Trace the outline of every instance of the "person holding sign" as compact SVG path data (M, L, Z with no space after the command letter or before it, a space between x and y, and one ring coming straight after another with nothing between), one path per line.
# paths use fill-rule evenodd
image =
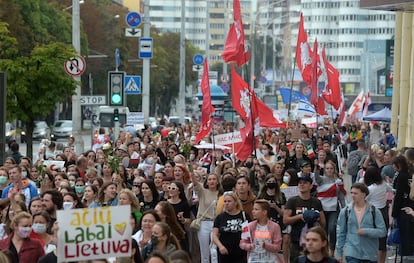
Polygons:
M260 199L255 201L253 208L253 216L256 220L248 224L250 234L250 238L240 240L240 248L244 250L248 251L248 263L272 263L277 262L277 253L280 249L282 240L280 226L276 223L269 219L270 204L268 200Z
M32 231L32 217L29 213L25 212L20 212L14 216L11 225L13 232L9 237L0 241L0 250L8 250L11 252L13 260L12 262L37 262L39 258L43 256L45 253L40 241L39 240L30 238L30 235Z
M118 204L117 191L117 185L113 182L105 182L100 189L98 195L97 201L94 202L90 204L89 208L93 208L107 206L117 206Z
M142 254L144 261L151 256L154 252L158 252L163 254L168 257L170 254L176 250L180 250L181 247L177 239L171 232L170 228L167 223L162 222L158 222L153 226L152 231L151 242L142 249Z

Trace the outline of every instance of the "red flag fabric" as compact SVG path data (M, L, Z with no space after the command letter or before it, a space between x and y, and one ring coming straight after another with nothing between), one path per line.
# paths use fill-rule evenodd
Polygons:
M326 110L324 98L323 100L322 96L319 96L318 98L316 110L316 113L320 115L328 115Z
M341 102L341 91L339 81L339 73L328 61L326 56L325 47L323 47L322 52L322 57L324 66L325 74L325 89L323 93L323 97L327 103L331 105L337 110L339 109Z
M222 55L221 55L225 63L235 62L239 67L249 61L249 53L245 39L243 24L241 14L240 4L239 0L234 0L233 3L234 17L234 21L230 28L226 41Z
M304 29L304 24L303 15L304 14L300 13L300 19L298 35L296 50L296 60L297 64L302 76L302 78L306 83L310 83L311 82L312 70L312 61L311 54L312 52L310 46L308 42L308 38L307 34Z
M201 90L203 95L202 114L201 123L199 131L197 135L196 136L196 144L198 144L201 139L208 135L212 127L213 123L212 118L211 120L211 115L215 110L211 103L210 84L209 79L208 68L207 57L204 61L204 66L202 78L201 83Z
M272 109L270 108L258 98L254 96L256 104L256 108L258 112L255 115L259 117L260 126L263 127L276 128L274 127L282 128L286 128L286 123L282 122L275 117L274 117Z
M234 68L234 66L232 66L232 103L233 107L242 119L246 122L249 117L251 114L251 97L250 90L248 85L237 73Z

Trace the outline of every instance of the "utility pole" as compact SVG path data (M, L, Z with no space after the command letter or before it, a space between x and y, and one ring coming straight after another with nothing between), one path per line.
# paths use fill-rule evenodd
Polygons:
M81 95L81 80L80 76L75 76L74 79L77 84L75 93L72 97L72 135L76 136L75 141L75 150L77 154L84 153L84 143L83 139L81 135L81 122L82 118L81 113L81 105L80 101ZM80 4L79 0L72 0L72 44L77 54L79 55L81 54L80 39Z
M181 0L181 23L180 44L180 62L179 73L180 77L179 84L179 99L177 107L179 110L180 123L183 124L185 123L184 116L185 118L185 62L186 47L185 38L185 0Z
M150 104L149 106L150 98L150 59L148 58L144 58L143 61L143 74L142 79L143 79L142 102L142 111L144 114L144 123L148 123L150 111ZM144 24L144 37L150 37L150 25L149 4L149 0L145 0L144 3L144 16L143 20Z

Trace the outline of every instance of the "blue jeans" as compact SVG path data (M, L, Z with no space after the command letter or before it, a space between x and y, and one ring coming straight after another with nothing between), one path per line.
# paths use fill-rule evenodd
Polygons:
M329 240L329 245L331 250L335 250L336 240L336 233L337 219L339 212L335 211L324 211L326 220L326 225L325 229L327 234L328 234Z
M347 263L376 263L376 261L364 260L359 259L352 257L346 256L345 258Z

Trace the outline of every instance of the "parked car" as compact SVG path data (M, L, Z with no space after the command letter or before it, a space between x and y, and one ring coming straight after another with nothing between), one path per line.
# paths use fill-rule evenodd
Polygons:
M60 120L56 122L52 130L51 135L51 139L54 140L60 139L63 138L67 139L68 137L72 136L72 120Z
M6 138L6 143L7 143L11 140L16 139L16 129L14 127L12 123L6 122L5 132Z

